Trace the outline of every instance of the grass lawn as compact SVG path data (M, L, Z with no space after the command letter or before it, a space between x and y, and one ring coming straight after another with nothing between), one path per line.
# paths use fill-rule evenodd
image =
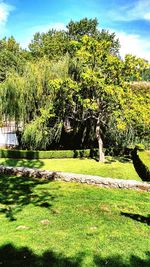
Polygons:
M25 166L32 167L49 170L54 171L60 171L76 173L93 175L97 175L105 177L109 177L123 179L127 179L141 181L135 170L131 161L127 161L126 159L122 158L120 158L106 157L106 162L104 163L100 163L92 159L59 159L31 160L27 160L23 159L19 160L15 159L0 159L0 164L2 164L12 166Z
M0 265L7 267L11 266L18 267L93 267L101 266L118 267L146 267L150 266L150 203L149 193L128 190L114 189L107 189L74 183L54 182L48 182L20 177L6 176L0 176L0 183Z
M138 153L140 157L143 162L149 169L150 171L150 151L140 151L142 152L138 152Z

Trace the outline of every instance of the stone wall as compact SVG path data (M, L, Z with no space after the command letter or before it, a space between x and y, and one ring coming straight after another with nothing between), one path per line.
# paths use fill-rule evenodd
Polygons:
M56 180L68 182L77 182L82 183L99 186L99 187L114 188L130 189L146 191L150 192L150 184L145 182L139 182L132 180L124 180L118 179L106 178L98 176L85 175L60 172L54 172L45 170L45 171L23 167L12 167L0 166L0 174L14 175L19 176L29 177L38 178L43 178L49 180Z

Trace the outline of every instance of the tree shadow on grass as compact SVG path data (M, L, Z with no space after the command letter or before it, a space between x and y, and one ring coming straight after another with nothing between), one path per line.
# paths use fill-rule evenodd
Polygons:
M130 158L125 156L120 157L118 156L113 156L115 157L110 157L112 158L108 157L107 156L106 160L105 164L109 164L119 161L117 162L124 163L131 163L132 162Z
M35 254L29 249L27 247L21 248L15 248L12 244L8 244L3 246L0 248L0 266L5 267L77 267L81 266L80 263L80 258L73 259L71 258L67 258L62 255L55 254L53 251L49 251L45 252L42 256L39 256Z
M119 156L121 157L117 156L119 157L114 157L115 160L120 162L121 163L132 163L132 161L130 157L128 156Z
M8 159L4 159L3 163L2 161L0 165L10 166L14 167L18 166L16 167L22 167L37 168L42 168L40 167L44 166L44 164L41 160L37 159L32 160L28 159L18 159L6 158Z
M18 248L11 244L7 244L1 247L0 248L0 266L5 267L60 267L79 267L84 266L84 256L87 256L82 253L77 254L74 258L68 258L62 255L49 250L45 252L41 255L37 255L30 249L26 247ZM135 256L131 256L128 263L123 260L120 256L116 256L104 258L102 258L99 256L95 255L93 258L93 262L95 267L106 267L104 266L111 267L149 267L150 265L150 255L149 251L146 255L147 259L142 259L139 257ZM86 265L87 267L91 267L91 265Z
M116 160L113 158L106 158L105 162L103 163L107 164L111 164L117 161L118 160Z
M106 258L103 259L98 256L95 256L94 258L95 266L100 267L132 267L149 267L150 265L150 252L147 252L146 255L147 258L145 259L141 259L140 257L132 255L130 258L129 263L124 262L124 260L119 256L110 257Z
M29 204L34 204L32 205L48 208L52 207L52 203L55 198L48 190L44 189L36 190L37 185L48 183L48 181L44 180L37 179L25 177L19 177L13 176L1 175L0 178L0 212L5 213L6 217L11 221L16 220L15 215L17 212L21 211L23 207Z
M121 216L122 215L126 217L130 218L139 222L144 223L148 225L150 225L150 215L147 217L139 214L135 214L129 213L121 212Z

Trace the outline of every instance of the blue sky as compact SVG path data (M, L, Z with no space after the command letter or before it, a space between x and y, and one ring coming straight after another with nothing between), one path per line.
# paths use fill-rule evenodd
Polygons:
M13 35L17 41L19 41L23 47L26 47L32 38L34 33L38 31L45 32L50 28L65 29L65 27L71 19L76 21L85 17L92 18L98 17L97 18L99 22L99 29L103 28L107 29L111 32L115 32L117 37L120 39L121 47L120 52L123 57L126 53L131 53L140 57L147 58L150 62L150 0L6 0L0 0L0 38Z

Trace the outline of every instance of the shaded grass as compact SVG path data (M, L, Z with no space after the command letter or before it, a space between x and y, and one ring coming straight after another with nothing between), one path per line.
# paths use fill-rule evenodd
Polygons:
M35 160L31 160L19 159L21 160L13 159L0 159L0 164L11 166L22 166L33 167L54 171L59 171L75 173L91 175L96 175L104 177L109 177L123 179L129 179L134 180L141 181L135 170L131 161L127 160L124 158L119 158L107 157L105 163L100 163L92 159L53 159Z
M138 267L150 265L150 258L148 253L150 246L150 225L144 220L149 219L149 206L150 202L149 197L149 193L140 192L129 190L114 190L73 183L55 182L44 183L46 182L30 179L24 179L23 177L5 176L1 177L0 196L0 201L2 208L15 209L18 205L19 209L15 214L15 220L12 221L4 210L0 214L0 220L1 224L0 231L0 261L2 266L54 266L58 267L69 266L93 267L100 266L121 266L125 267L134 266ZM9 188L6 196L3 183L6 179ZM47 206L41 205L42 200L48 204Z

